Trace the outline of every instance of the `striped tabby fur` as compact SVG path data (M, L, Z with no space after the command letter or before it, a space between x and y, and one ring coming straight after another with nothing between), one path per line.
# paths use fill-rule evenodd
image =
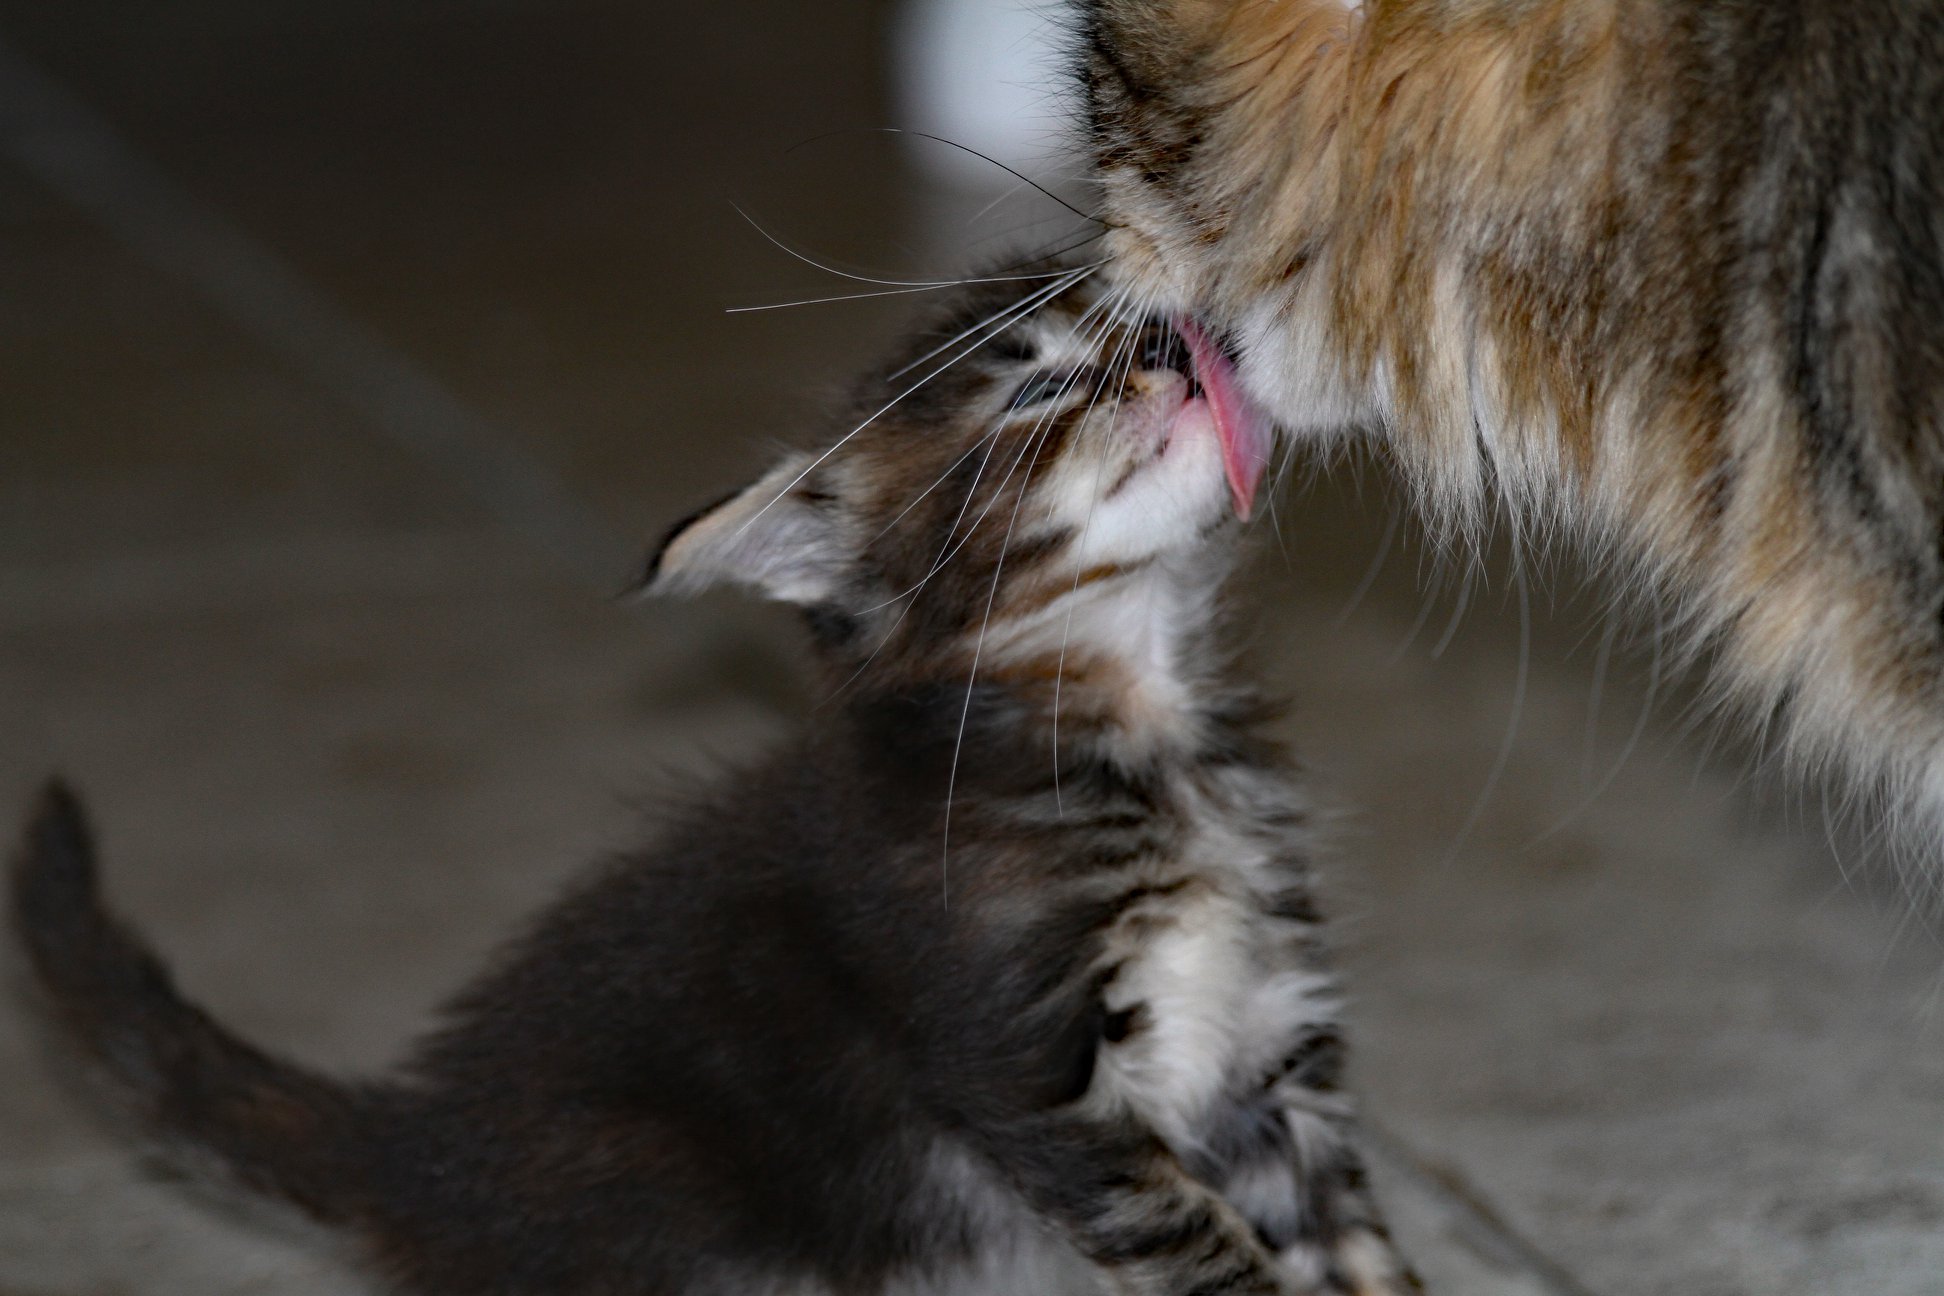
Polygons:
M15 920L55 1016L138 1127L166 1146L340 1229L392 1289L424 1296L1059 1296L1308 1296L1408 1289L1367 1196L1340 1078L1343 1045L1312 885L1313 815L1282 752L1262 733L1265 706L1222 668L1212 623L1237 539L1221 457L1178 337L1067 271L976 291L858 393L854 431L819 454L793 455L755 485L677 528L648 573L650 593L734 583L804 606L834 698L804 739L683 806L649 845L607 863L569 893L444 1013L443 1024L387 1079L339 1083L265 1056L180 999L158 960L99 903L88 833L69 794L50 792L13 874ZM907 400L914 373L965 355Z

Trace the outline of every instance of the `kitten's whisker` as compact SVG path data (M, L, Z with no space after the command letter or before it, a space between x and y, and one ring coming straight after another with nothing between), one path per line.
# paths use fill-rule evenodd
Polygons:
M1028 495L1031 475L1058 419L1058 411L1050 408L1027 443L1033 450L1033 458L1020 487L1001 544L968 674L966 690L950 768L941 828L941 887L942 903L949 906L949 859L951 816L956 784L978 671L1010 544L1020 512ZM1077 368L1068 385L1077 377ZM1004 481L998 489L1003 493Z
M986 515L991 509L991 505L986 505L986 512L972 522L972 527L955 547L951 541L951 534L947 534L947 549L931 562L931 569L921 576L917 583L899 595L893 595L882 602L876 602L863 611L863 616L868 616L873 612L880 612L895 602L904 602L904 606L898 609L898 616L894 616L877 642L877 647L871 648L871 653L850 675L838 689L841 694L851 686L873 664L904 623L904 619L912 614L912 608L918 605L918 597L931 582L931 578L941 571L972 538L986 519ZM982 445L989 445L988 453L972 479L972 486L966 490L966 496L958 509L958 516L953 521L953 535L958 529L958 523L962 523L966 514L972 507L972 496L978 492L978 483L986 472L986 468L991 460L991 452L999 448L999 433L1005 430L1005 423L1001 417L1001 422L979 440ZM1018 455L1013 460L1013 468L1007 468L992 496L996 498L1005 492L1005 485L1013 479L1013 469L1017 467L1026 454L1026 445L1022 445ZM957 462L964 462L963 456ZM971 449L978 449L975 444Z
M923 576L907 588L878 603L864 609L865 613L875 612L899 602L913 599L950 561L971 539L995 503L1017 465L1018 457L995 489L995 500L989 503L961 538L957 531L971 509L986 470L998 448L1000 435L1004 431L1003 418L1000 424L980 442L988 445L987 454L976 470L941 550ZM902 620L905 613L901 613L893 628Z
M1100 242L1107 233L1103 230L1063 243L1055 243L1050 248L1015 263L1013 269L1049 260L1057 260L1093 243ZM1105 265L1105 261L1096 264Z
M951 546L951 537L969 509L978 484L998 445L998 439L1004 428L1004 417L978 444L988 444L988 453L977 472L947 539L948 552L943 550L923 578L903 592L862 610L861 615L868 615L902 601L903 606L867 657L832 695L837 697L852 687L889 644L916 604L916 596L922 592L928 583L975 532L983 517L975 521L972 528L958 546ZM1010 468L998 487L1001 492L1011 473ZM976 443L969 455L979 447ZM1021 458L1026 451L1022 446ZM966 456L961 456L961 464Z
M947 535L946 545L925 575L910 588L862 611L866 615L902 601L904 605L866 659L836 692L840 693L852 686L889 643L929 583L971 539L999 501L1031 442L1025 444L994 491L993 497L961 539L957 533L971 507L1005 427L1006 420L1020 408L1017 396L1014 403L987 434L953 465L953 470L983 444L988 448ZM1112 300L1125 296L1121 289L1082 313L1073 326L1076 330ZM1059 389L1062 396L1078 378L1081 369L1077 366ZM950 470L926 489L926 495L950 476ZM915 499L898 517L904 517L917 504ZM1047 366L1043 363L1034 369L1035 374L1045 373ZM1035 429L1035 434L1049 426L1044 419ZM1096 333L1096 339L1105 333Z
M979 467L948 533L945 547L922 578L903 592L863 609L860 615L868 615L900 602L904 604L868 656L832 695L839 695L850 688L885 649L909 615L916 602L916 597L957 551L976 531L982 516L957 546L952 545L952 539L970 508L978 486L998 447L1007 415L1003 415L988 432L954 463L951 469L920 494L920 500L948 478L953 471L982 446L986 446L986 454ZM919 500L915 500L898 515L899 519L908 514ZM1010 477L1010 469L1006 478L1001 480L1000 490ZM882 536L898 518L878 533ZM1016 399L1008 414L1018 410Z
M989 443L996 441L1003 430L1003 419L971 446L938 477L915 496L905 507L874 535L873 540L882 538L954 474L965 461Z
M966 459L988 440L993 440L1000 436L1003 431L1007 419L1018 412L1025 390L1023 386L1016 394L1011 405L984 437L957 460L938 478L921 492L895 517L878 533L880 537L910 513L913 508L948 479ZM959 516L955 519L952 527L948 533L948 547L952 536L956 535L957 528L970 504L973 493L982 478L985 464L990 462L990 453L981 465L979 472L975 474L972 486L968 491L967 497L961 508ZM1035 378L1047 372L1048 366L1043 362L1036 365L1032 372ZM927 579L939 569L936 564L927 575ZM913 591L923 586L922 578L918 585L913 587ZM886 606L894 598L879 606ZM1062 386L1062 393L1069 388ZM1087 318L1084 313L1080 320ZM903 598L902 594L896 598Z
M885 606L889 603L921 591L926 583L943 568L970 539L984 519L996 505L1000 494L1011 477L1013 469L1017 467L1017 459L995 491L995 495L962 539L957 538L958 525L962 522L983 477L984 469L990 461L989 454L968 489L965 502L947 537L947 548L936 563L914 587L877 606ZM1073 331L1077 332L1088 324L1096 313L1102 312L1108 302L1115 294L1110 294L1109 298L1105 298L1091 306L1077 318L1072 326ZM1078 379L1082 371L1082 367L1076 367L1064 380L1052 400L1055 408ZM1098 339L1106 335L1097 329L1090 341L1090 346L1098 346ZM1004 428L1004 419L1003 415L1000 424L995 430L995 435ZM1045 373L1046 365L1036 367L1035 373ZM1017 412L1019 406L1016 402L1008 414Z
M866 610L874 611L921 592L930 579L943 569L974 535L984 519L996 505L1018 462L1019 456L995 489L994 496L962 538L958 532L973 504L1009 418L1018 412L1020 406L1016 398L1013 405L999 417L992 429L982 441L991 443L986 455L975 472L938 556L924 575L908 589ZM1047 371L1042 363L1032 371L1036 376ZM915 500L899 517L903 516L919 501ZM924 493L927 493L947 478L942 478ZM1021 456L1026 453L1022 445Z
M1044 239L1039 250L1022 254L1004 266L995 267L991 273L1001 274L1041 267L1050 262L1061 262L1070 254L1091 244L1099 243L1105 236L1105 231L1076 235L1063 227L1070 223L1061 217L1062 231L1049 237L1045 231L1049 219L1043 218L1012 225L1005 229L981 234L966 245L967 250L984 249L990 245L1003 243L1010 247L1017 247Z
M965 228L974 225L1003 204L1027 188L1030 182L1022 182L1007 189L996 196L976 212L961 223Z
M1083 569L1078 569L1068 593L1068 601L1063 624L1061 645L1056 664L1052 709L1051 738L1056 813L1063 817L1064 811L1059 738L1060 715L1063 698L1064 664L1068 654L1075 608L1070 600L1080 587ZM1075 544L1075 550L1083 549L1097 506L1120 409L1118 402L1114 408L1096 460L1096 469L1087 512ZM1139 346L1138 339L1131 333L1123 342L1120 353L1105 366L1109 379L1124 388ZM1136 309L1127 290L1119 290L1119 323L1123 325L1141 317L1146 309ZM1121 367L1117 379L1114 374L1116 363Z
M984 321L973 325L954 337L918 357L889 375L893 381L916 369L943 352L957 345L967 337L985 327L998 317L1006 314L1011 308L1006 308ZM1097 263L1070 271L1024 313L1028 313L1080 282L1098 270L1103 263Z
M1042 282L1063 277L1075 271L1070 269L1052 273L1012 275L938 282L916 283L870 291L822 296L783 302L724 308L726 314L754 313L814 305L830 304L925 293L972 285L1014 282Z
M953 471L983 445L987 449L948 532L944 547L925 574L915 584L885 600L862 610L862 615L868 615L902 601L904 605L866 659L837 692L849 688L877 657L900 628L928 584L973 537L985 518L996 505L1026 449L1025 444L994 492L994 496L961 539L957 532L971 508L1009 418L1019 410L1023 387L1007 411L1001 415L990 430L880 532L880 536L910 512L922 498L948 479ZM1033 370L1035 376L1046 372L1047 366L1039 363Z
M771 500L744 522L737 532L738 536L840 449L908 397L1014 323L1093 271L1087 270L1036 290L986 321L962 332L955 341L960 341L983 328L991 327L990 331L895 397L818 455ZM914 366L908 366L892 377L900 376Z
M962 548L1000 499L1009 480L1030 447L1034 455L1017 495L1001 545L967 679L966 693L949 773L941 833L941 892L944 904L949 905L949 857L951 812L977 675L1011 539L1028 492L1032 472L1062 412L1059 404L1089 366L1077 365L1072 368L993 495L993 499L956 548ZM1114 324L1115 316L1111 303L1119 299L1119 294L1108 294L1084 311L1072 328L1076 334L1097 312L1102 320L1088 337L1084 353L1093 354ZM913 603L938 568L933 569L912 595ZM1101 388L1095 389L1094 400L1098 400Z
M841 303L938 291L954 286L943 283L932 284L928 283L854 293L832 295L753 305L725 307L723 313L730 315L757 313L817 305Z

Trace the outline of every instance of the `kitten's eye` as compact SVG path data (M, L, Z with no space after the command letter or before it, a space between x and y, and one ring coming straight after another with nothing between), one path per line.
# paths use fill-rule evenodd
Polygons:
M1068 373L1041 374L1028 380L1015 391L1010 404L1013 409L1021 409L1060 398L1076 387L1076 375Z

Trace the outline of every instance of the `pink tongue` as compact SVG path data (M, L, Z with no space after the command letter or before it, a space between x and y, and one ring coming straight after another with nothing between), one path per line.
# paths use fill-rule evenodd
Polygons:
M1175 321L1175 329L1189 347L1197 381L1205 394L1219 435L1224 464L1237 515L1246 522L1252 511L1252 504L1271 449L1270 425L1241 389L1234 365L1199 325L1186 317Z

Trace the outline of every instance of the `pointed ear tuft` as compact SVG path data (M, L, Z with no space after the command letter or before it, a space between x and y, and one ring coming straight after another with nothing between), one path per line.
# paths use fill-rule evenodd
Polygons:
M794 454L758 481L676 525L651 559L638 591L642 596L691 595L725 582L740 585L772 599L807 606L829 602L839 587L847 558L844 529L836 512L799 483L809 460Z

